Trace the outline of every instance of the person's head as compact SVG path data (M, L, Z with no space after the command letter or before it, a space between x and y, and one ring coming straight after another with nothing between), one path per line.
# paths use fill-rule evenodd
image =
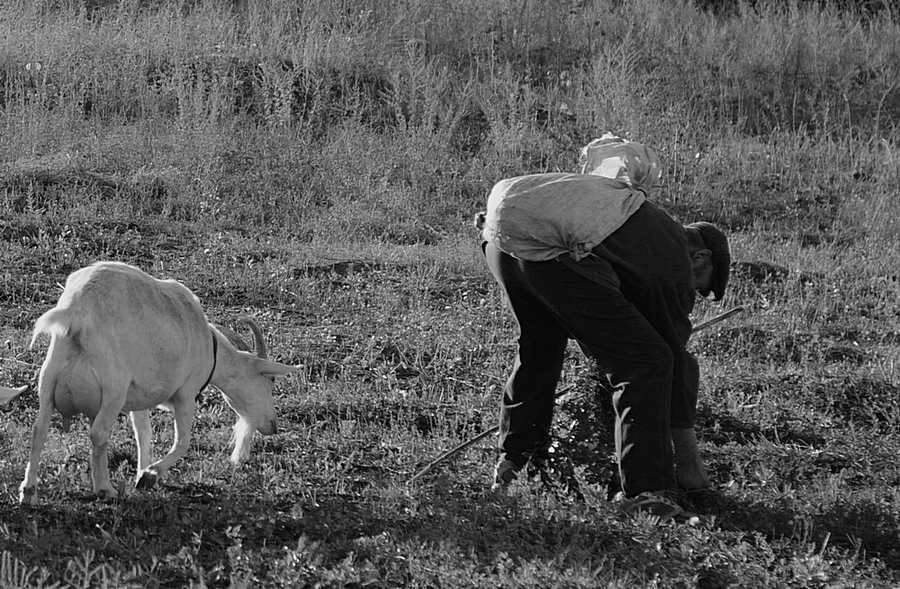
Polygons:
M708 297L711 291L714 295L714 300L718 301L723 298L729 277L731 261L729 247L727 239L723 232L710 223L704 222L696 222L684 227L688 245L688 251L692 265L695 289L704 297Z

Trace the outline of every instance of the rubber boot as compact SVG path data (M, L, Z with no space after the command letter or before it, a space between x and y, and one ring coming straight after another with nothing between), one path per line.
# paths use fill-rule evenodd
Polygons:
M706 489L711 487L706 468L700 456L696 434L694 428L686 429L672 429L672 437L675 451L676 477L679 487L687 491L694 491Z
M494 472L494 480L490 490L494 491L506 488L517 478L517 473L522 469L514 461L506 459L496 465Z

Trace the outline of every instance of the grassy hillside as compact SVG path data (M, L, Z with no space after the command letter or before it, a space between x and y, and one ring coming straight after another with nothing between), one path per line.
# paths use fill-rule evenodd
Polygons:
M0 4L0 342L0 383L33 383L48 341L27 349L35 319L54 304L67 274L98 259L116 259L185 283L201 298L212 320L229 326L248 313L263 326L274 356L305 367L276 387L282 433L256 441L251 462L236 470L227 461L232 413L215 393L203 396L190 452L155 491L136 491L134 445L124 416L112 436L110 465L122 498L105 504L90 498L88 423L77 420L68 436L55 426L44 454L40 507L22 510L16 503L38 399L31 391L0 411L0 587L891 587L900 584L900 482L896 363L900 319L896 199L900 191L900 27L896 13L849 11L828 3L736 3L718 13L681 0L596 0L592 2L406 0L259 2L18 0ZM691 501L714 521L698 529L619 519L607 500L612 468L603 390L574 344L563 373L554 470L497 496L487 490L496 453L489 441L471 448L410 486L407 481L435 457L495 424L500 391L513 362L515 329L481 257L471 220L496 180L521 173L576 170L581 146L608 131L651 144L666 166L659 202L681 221L710 220L729 230L735 260L733 286L722 305L698 302L696 323L740 303L749 311L694 337L702 372L699 436L717 491ZM172 443L171 417L160 412L153 419L157 454Z

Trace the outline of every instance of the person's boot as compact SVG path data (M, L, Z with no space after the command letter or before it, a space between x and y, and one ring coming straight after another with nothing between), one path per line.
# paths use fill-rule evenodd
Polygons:
M490 490L494 491L507 488L517 477L517 473L522 469L514 461L507 459L503 459L495 466L493 483Z
M694 491L708 489L712 486L708 477L706 468L700 456L696 434L694 428L686 429L672 429L672 438L674 446L675 456L676 477L679 487L687 491Z

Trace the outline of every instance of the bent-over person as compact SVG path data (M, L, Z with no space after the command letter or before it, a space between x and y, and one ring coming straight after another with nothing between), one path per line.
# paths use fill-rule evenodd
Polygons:
M606 135L585 148L586 163L582 174L539 174L503 180L493 188L486 213L479 216L487 265L506 295L519 328L518 353L501 403L499 444L502 454L494 474L494 487L507 486L532 458L538 457L549 445L556 390L569 338L575 339L606 373L614 389L613 404L616 414L615 443L621 481L621 509L627 513L644 512L685 522L694 518L672 499L675 489L698 490L711 486L698 449L694 428L700 375L697 361L686 348L692 329L690 319L696 292L722 300L728 279L731 258L726 237L713 225L703 222L683 226L648 198L658 188L659 166L654 152L644 146Z

